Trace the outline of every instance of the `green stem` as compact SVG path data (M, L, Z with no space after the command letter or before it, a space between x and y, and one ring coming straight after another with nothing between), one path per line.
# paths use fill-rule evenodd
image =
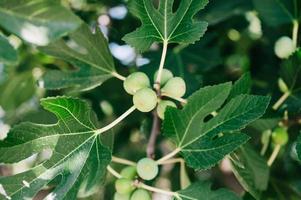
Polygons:
M298 36L299 24L298 20L294 20L293 23L293 34L292 36L293 42L295 49L297 48Z
M155 86L155 89L159 91L160 90L160 86L162 73L164 67L167 51L168 46L168 42L169 41L165 40L163 42L163 47L162 54L159 67L158 72L157 79L156 77L154 88Z
M267 166L271 166L277 157L278 153L280 152L281 146L282 145L277 144L274 149L269 159L268 160L267 164L269 165Z
M187 102L187 100L183 98L179 97L174 97L169 95L165 93L161 93L161 96L169 97L170 98L180 102L181 103L186 104Z
M122 178L121 174L120 174L109 165L108 164L107 169L114 177L115 177L119 179Z
M181 151L181 148L177 148L170 153L160 159L156 161L158 165L159 164L162 164L168 160L172 158Z
M178 198L178 193L170 191L163 190L158 188L147 185L141 182L140 181L137 185L138 188L142 188L147 190L153 192L164 194L169 196L173 196Z
M272 108L275 110L278 110L279 108L290 95L292 93L289 92L285 92L273 106Z
M116 72L112 72L111 74L113 74L111 75L122 81L123 81L127 78L123 76Z
M138 188L142 188L152 192L160 193L163 194L176 197L179 198L178 193L170 191L163 190L155 187L150 186L136 180L134 182L133 180L133 185ZM108 172L112 174L115 177L119 179L122 178L121 174L119 173L115 170L109 165L107 167Z
M134 111L137 109L135 108L137 107L133 106L129 109L115 120L113 122L106 126L102 128L95 131L95 134L100 134L109 130L115 126L119 123Z
M125 159L113 156L112 157L112 162L113 162L126 165L132 166L136 166L136 163L132 161Z

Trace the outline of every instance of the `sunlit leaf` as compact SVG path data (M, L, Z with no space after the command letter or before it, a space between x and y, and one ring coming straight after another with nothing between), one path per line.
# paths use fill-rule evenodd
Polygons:
M226 105L222 107L230 92L232 87L231 83L227 83L218 85L205 87L196 92L188 98L188 102L181 111L173 108L168 108L165 114L165 118L163 126L165 135L173 139L188 165L196 169L206 169L212 167L222 159L226 155L230 153L243 144L250 138L246 135L238 132L251 122L263 115L269 103L269 97L249 95L240 95L230 100ZM205 119L215 110L219 113L211 119Z
M59 183L45 199L53 198L58 199L75 199L80 186L83 186L87 189L102 180L104 174L107 166L111 159L111 153L109 149L103 146L99 136L95 132L98 126L96 117L87 103L80 100L66 97L57 97L53 98L42 99L41 104L45 109L55 114L58 119L57 124L36 124L28 122L22 123L16 126L8 133L8 137L3 141L0 142L0 163L14 163L22 160L36 153L41 152L46 149L50 149L52 152L51 158L37 165L28 171L11 176L0 178L0 184L3 188L7 196L11 199L22 199L26 198L31 199L52 180L59 177ZM3 191L0 196L3 198Z
M60 5L60 1L56 0L0 0L0 26L13 33L17 35L26 41L38 45L45 45L52 41L61 37L69 32L73 31L81 25L81 20L77 17L70 11L64 7Z
M197 21L193 19L194 15L200 10L204 8L208 2L208 0L184 0L180 2L176 11L173 11L174 0L160 0L157 9L153 2L148 0L130 0L129 4L129 8L132 14L139 18L142 22L142 26L133 32L126 35L123 39L129 44L141 51L148 50L151 45L155 42L159 42L166 41L170 43L193 43L198 40L205 32L207 28L207 23L202 21Z
M65 40L62 39L52 43L45 47L41 47L40 50L45 53L64 60L73 64L76 69L67 71L53 70L47 72L39 84L47 89L58 89L67 88L78 91L91 89L100 85L105 81L113 76L112 74L115 72L114 62L108 47L107 41L99 29L97 28L95 33L92 33L90 29L87 25L82 25L79 29L69 35L69 39Z

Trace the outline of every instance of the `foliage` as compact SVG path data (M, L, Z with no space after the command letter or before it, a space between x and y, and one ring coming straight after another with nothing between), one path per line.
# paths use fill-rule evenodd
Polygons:
M0 0L0 200L43 199L69 200L78 199L161 199L166 198L180 200L301 199L300 171L301 155L300 115L301 109L301 61L300 38L301 0L231 0L219 1L197 0L131 0L127 2L118 0Z

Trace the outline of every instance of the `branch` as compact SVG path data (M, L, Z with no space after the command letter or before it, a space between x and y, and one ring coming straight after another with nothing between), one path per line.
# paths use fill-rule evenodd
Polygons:
M155 154L155 147L157 138L160 133L160 121L158 116L156 112L154 110L153 115L153 122L151 132L147 146L147 150L146 150L148 158L153 158L155 157L154 152Z

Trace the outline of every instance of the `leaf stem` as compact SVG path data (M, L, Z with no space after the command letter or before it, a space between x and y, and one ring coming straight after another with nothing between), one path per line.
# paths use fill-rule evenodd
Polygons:
M179 197L178 193L170 191L163 190L155 187L150 186L136 180L134 182L133 180L133 185L138 188L142 188L147 190L153 192L159 193L167 195L172 196L179 198ZM121 174L119 173L115 170L109 165L107 167L108 172L112 174L115 177L119 179L122 178Z
M112 162L113 162L126 165L132 166L136 166L136 163L132 161L125 159L114 156L112 156Z
M169 96L169 95L165 93L161 93L161 96L169 97L169 98L179 101L181 103L186 104L187 102L187 100L183 98L179 97L177 97Z
M109 165L108 164L107 169L114 177L115 177L119 179L120 178L122 178L121 174L120 174Z
M298 20L294 19L296 20L293 20L293 34L292 36L293 42L295 49L297 48L298 36L299 23Z
M271 166L275 160L277 156L280 151L281 147L281 145L277 144L274 149L269 159L268 160L267 164L269 165L267 166Z
M113 76L122 81L123 81L127 78L125 77L114 71L114 72L111 73Z
M160 165L164 165L178 163L184 163L184 159L180 158L173 158L171 159L170 159L160 162Z
M290 95L292 93L288 92L285 92L278 100L273 106L272 108L275 110L278 110L279 108Z
M168 46L168 42L169 41L165 40L163 42L163 47L162 54L159 67L158 72L158 73L154 86L154 88L158 91L160 90L160 86L162 73L164 67L167 51Z
M171 152L160 159L156 161L159 165L165 162L173 157L181 151L181 148L177 148Z
M95 131L95 134L100 134L107 131L115 126L119 123L134 111L137 109L135 108L137 107L133 106L129 109L115 120L113 122L106 126L102 128Z
M137 185L138 188L142 188L147 190L150 191L163 194L176 197L178 198L178 193L170 191L163 190L158 188L147 185L141 182L140 181Z

